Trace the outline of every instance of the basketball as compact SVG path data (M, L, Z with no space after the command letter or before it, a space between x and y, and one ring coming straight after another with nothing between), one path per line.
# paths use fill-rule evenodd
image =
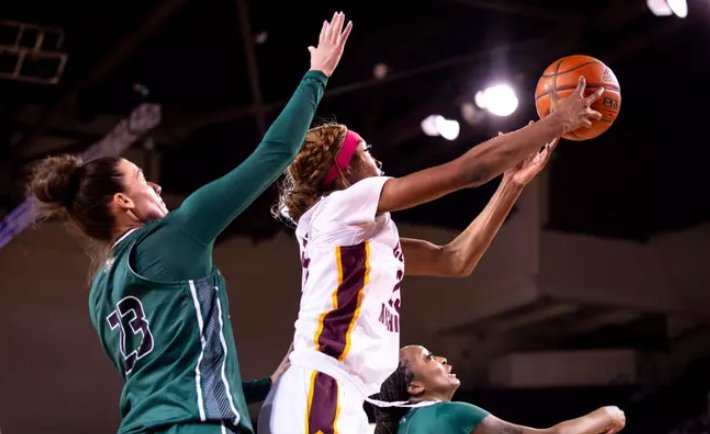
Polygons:
M550 98L545 89L546 83L552 89L556 90L560 99L573 93L578 84L579 77L584 76L587 83L584 96L589 96L601 86L605 89L603 95L590 107L602 114L601 120L592 120L591 128L581 128L563 135L565 139L576 141L588 140L599 136L609 129L616 119L620 110L621 100L620 86L614 72L600 60L584 55L574 55L559 59L549 66L542 75L537 84L535 97L537 112L541 119L550 113Z

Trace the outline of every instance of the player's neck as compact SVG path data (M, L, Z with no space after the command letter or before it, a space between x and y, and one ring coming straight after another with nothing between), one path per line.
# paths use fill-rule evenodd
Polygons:
M143 226L143 224L126 224L124 225L120 225L116 227L112 233L110 244L112 246L125 234L130 230L139 228Z
M424 402L446 402L451 401L452 396L448 394L431 392L430 393L426 393L422 396L411 400L415 403Z

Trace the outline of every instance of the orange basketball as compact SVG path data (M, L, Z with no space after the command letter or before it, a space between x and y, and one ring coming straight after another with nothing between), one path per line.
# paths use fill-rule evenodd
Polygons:
M560 98L570 95L576 89L579 77L583 75L587 82L585 96L589 96L601 86L605 88L603 95L590 107L603 115L601 120L592 120L592 128L581 128L566 134L563 137L569 140L580 141L591 139L600 135L609 129L618 116L621 103L621 95L618 81L612 70L601 61L592 57L584 55L573 55L558 60L552 64L545 70L536 87L536 106L538 115L542 118L550 114L550 98L545 89L546 83L551 88L556 90Z

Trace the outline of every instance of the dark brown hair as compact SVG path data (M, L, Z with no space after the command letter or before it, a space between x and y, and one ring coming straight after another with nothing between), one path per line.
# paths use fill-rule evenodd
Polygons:
M34 167L28 187L29 193L35 196L44 215L49 217L56 215L66 217L72 225L89 238L107 244L111 239L115 219L109 208L114 195L125 191L122 173L119 169L120 157L106 157L83 163L78 156L66 155L44 158Z
M334 190L338 182L334 182L328 186L323 186L323 181L329 169L334 163L338 152L344 143L348 130L343 124L330 123L308 130L303 146L296 157L286 170L285 178L280 187L280 198L272 210L272 214L278 219L284 218L284 210L288 214L287 219L296 224L303 214L322 196Z
M409 384L414 380L414 375L411 370L408 363L404 360L400 359L398 367L381 385L380 392L376 397L379 400L388 402L407 401L411 398L408 391ZM374 408L376 424L374 434L395 434L397 433L400 420L407 414L410 409L405 407L390 407L382 408L375 406Z

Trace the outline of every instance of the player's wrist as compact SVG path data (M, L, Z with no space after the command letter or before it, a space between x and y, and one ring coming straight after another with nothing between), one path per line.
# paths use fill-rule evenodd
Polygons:
M520 194L528 182L522 181L517 176L505 174L502 179L500 188L502 188L503 195L507 194L513 196Z
M544 118L537 122L545 127L546 135L546 142L549 142L559 137L568 132L568 126L569 122L567 122L561 111L554 111Z

